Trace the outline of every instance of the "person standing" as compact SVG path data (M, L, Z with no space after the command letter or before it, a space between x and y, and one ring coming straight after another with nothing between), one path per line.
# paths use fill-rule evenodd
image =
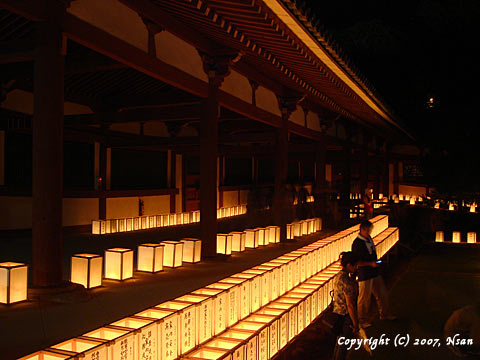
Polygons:
M363 202L365 215L365 219L368 220L372 218L373 216L373 189L365 189L365 193L363 198Z
M388 294L383 279L379 273L379 265L377 256L375 246L371 237L371 233L373 229L373 225L370 221L366 220L360 224L360 233L352 244L352 252L358 257L358 265L357 276L359 289L358 304L358 314L361 328L366 328L371 326L371 317L369 312L372 293L376 300L381 320L394 320L397 318L389 313Z
M344 360L348 354L347 346L338 344L339 337L343 337L347 339L353 339L359 330L359 323L357 311L358 286L353 275L357 269L357 256L352 252L342 252L340 256L340 261L343 269L336 275L333 281L334 293L333 312L339 316L338 327L340 333L337 337L333 355L333 360Z

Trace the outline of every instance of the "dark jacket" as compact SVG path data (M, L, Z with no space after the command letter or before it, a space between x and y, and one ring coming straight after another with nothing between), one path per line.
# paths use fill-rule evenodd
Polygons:
M374 261L378 260L376 252L374 246L372 254L370 254L364 240L358 237L354 241L352 245L352 250L356 255L359 261ZM358 281L364 281L375 277L379 275L379 269L369 266L359 266L357 272L358 277Z

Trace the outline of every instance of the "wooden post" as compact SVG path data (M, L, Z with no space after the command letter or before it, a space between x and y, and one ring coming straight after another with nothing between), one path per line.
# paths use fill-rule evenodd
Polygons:
M398 196L399 194L399 163L398 161L394 161L394 175L393 173L394 194Z
M106 220L107 206L106 196L107 174L107 149L105 143L100 143L100 157L99 165L100 163L99 172L99 176L101 180L99 183L99 189L100 193L99 200L99 219Z
M325 169L326 165L326 142L325 133L326 132L322 131L320 141L317 142L315 148L315 194L317 194L317 198L315 200L315 208L317 209L318 215L325 219L325 216L327 212L326 205L326 194L327 187L326 180L326 173Z
M33 131L32 208L32 255L33 283L34 287L55 287L61 285L63 280L62 271L62 224L63 170L63 127L64 105L64 69L66 46L66 40L62 35L61 25L65 12L65 5L58 1L52 0L44 0L47 19L37 24L37 43L34 68L34 100Z

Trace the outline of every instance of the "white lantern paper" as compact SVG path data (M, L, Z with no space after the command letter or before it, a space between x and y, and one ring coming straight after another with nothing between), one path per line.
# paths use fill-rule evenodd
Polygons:
M476 243L476 232L468 232L467 235L467 243Z
M255 236L257 239L255 240L256 242L259 246L263 246L268 245L268 243L270 242L266 241L265 232L265 228L256 228L255 231Z
M253 314L246 318L245 321L249 321L266 324L268 328L268 344L265 350L259 348L259 358L265 358L269 359L275 355L278 351L279 342L279 320L276 316L263 314ZM261 335L260 337L260 343L262 342Z
M453 231L452 234L452 242L456 243L460 243L461 241L461 233L457 231Z
M130 316L110 324L110 326L125 329L129 329L134 335L134 353L135 351L134 359L144 359L150 356L153 359L157 358L157 353L158 347L157 343L158 339L157 325L155 320L147 319L142 317Z
M127 218L126 221L126 229L127 233L129 231L133 231L134 227L133 222L133 218Z
M245 246L246 236L245 232L231 232L229 233L232 237L232 251L235 252L241 252L245 251Z
M220 338L216 338L204 344L204 349L223 350L227 350L231 355L233 360L244 360L245 347L242 340L236 339Z
M181 301L190 303L195 304L196 310L196 325L195 323L196 343L197 345L203 343L211 338L213 334L213 330L214 304L214 298L206 295L194 294L190 293L175 299L175 301Z
M258 246L258 236L255 236L256 229L247 229L244 231L246 235L245 242L245 247L248 248L257 248Z
M133 250L129 249L121 248L113 248L105 250L105 272L104 277L107 279L119 280L123 280L128 279L133 277Z
M254 348L247 345L247 359L255 359L268 360L268 327L263 323L256 322L250 321L241 321L231 328L233 329L238 330L247 330L254 331L257 335L257 346Z
M156 216L148 216L148 228L154 228L158 227L156 225Z
M247 279L235 277L229 277L221 280L220 282L225 283L234 284L238 284L240 289L239 294L239 302L238 306L239 316L239 320L247 316L251 313L251 301L252 303L251 294L251 282Z
M246 360L257 360L257 342L258 336L255 331L251 330L235 329L231 328L220 335L219 339L230 339L241 340L245 345L245 351L243 359Z
M151 273L162 271L163 269L164 245L151 243L147 243L138 246L137 253L137 270L147 272L153 272Z
M268 239L267 243L278 243L280 240L280 227L278 226L268 226L266 229L265 234L266 232L266 238Z
M308 221L306 220L302 220L301 222L300 220L301 226L301 234L303 235L307 235L309 234L308 229L309 231Z
M182 266L183 260L183 243L178 241L163 241L159 243L165 246L164 247L163 266L168 267L172 267L174 268Z
M207 288L221 290L225 290L227 294L227 326L231 326L237 322L239 318L240 298L240 285L236 284L217 282L207 286Z
M94 288L102 285L102 274L103 260L102 256L95 254L89 254L85 253L83 254L76 254L72 256L71 261L71 283L77 283L83 285L87 289Z
M105 326L82 335L81 338L87 338L105 340L110 341L110 346L107 347L108 354L107 359L135 360L134 347L135 338L134 333L128 329L114 326Z
M28 266L22 263L10 262L0 263L0 303L6 304L10 304L22 301L27 300L27 288Z
M92 234L101 234L100 224L100 220L92 220Z
M190 353L185 357L181 359L190 360L198 359L201 360L231 360L232 357L228 350L217 349L201 347Z
M50 347L50 349L55 350L60 350L72 352L76 354L77 358L95 359L102 360L107 360L107 350L108 340L92 339L78 337L63 342Z
M201 259L201 240L193 238L187 238L180 240L183 244L183 261L185 262L192 263L196 263L200 261Z
M73 353L68 352L59 350L48 349L46 350L41 350L29 355L23 357L18 359L19 360L59 360L76 359L75 354Z
M237 278L246 279L250 282L251 300L251 312L256 312L261 306L261 294L262 278L260 275L247 272L243 272L241 273L235 274L230 277Z
M154 308L151 308L135 314L136 317L149 319L155 321L157 325L157 342L158 346L157 349L158 359L165 360L172 360L177 359L178 355L177 339L178 335L178 321L179 315L175 310Z
M123 219L118 219L118 232L125 232L127 231L126 226L126 220L128 219L124 218L121 218Z
M232 249L232 235L228 234L217 234L217 253L221 254L230 255L231 255Z
M156 215L155 218L155 225L158 229L158 227L162 227L163 225L163 216L161 215Z
M261 315L269 315L274 316L278 319L278 326L277 330L278 340L277 351L282 349L286 345L288 341L288 317L289 315L287 310L280 309L276 308L271 308L267 306L258 311L256 314ZM270 346L270 355L273 356L275 355L275 347L273 343L275 339L272 339L272 335L270 334L271 341Z
M444 232L442 231L436 231L436 235L435 240L437 242L444 242Z
M228 293L224 289L202 288L198 289L191 293L193 295L199 295L208 296L212 298L214 303L213 324L213 334L217 335L226 329L227 325L227 317L228 297Z

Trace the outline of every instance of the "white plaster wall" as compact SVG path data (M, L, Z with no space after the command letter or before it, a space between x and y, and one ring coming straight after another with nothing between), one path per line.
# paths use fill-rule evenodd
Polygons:
M144 51L148 51L148 32L146 27L139 15L134 11L116 0L81 0L79 1L73 1L70 7L67 11L85 21L119 38Z
M90 224L93 219L98 219L99 209L99 202L98 198L63 198L63 226L68 226L85 225Z
M225 78L225 79L221 86L221 90L222 90L243 100L249 103L251 103L252 96L252 92L250 84L247 78L237 72L232 70L229 76Z
M231 206L238 205L238 190L234 191L224 191L223 194L223 207L227 207Z
M320 123L320 119L316 113L310 111L307 115L307 126L310 130L311 129L318 131L321 131Z
M189 74L206 82L208 82L208 78L203 69L202 61L196 49L191 45L170 33L166 31L163 31L155 36L156 50L158 59L178 68Z
M292 122L302 126L305 126L305 121L304 112L302 108L298 106L297 106L296 110L291 114L289 120Z
M1 107L7 109L31 115L33 115L34 101L34 97L33 93L17 89L9 92L6 99L3 103ZM64 114L66 115L85 114L92 113L91 109L87 106L66 101L64 104Z
M257 107L279 116L281 116L281 114L276 96L273 92L261 86L260 85L256 91L256 103Z
M165 214L170 213L170 195L159 195L157 196L140 197L144 200L144 215L150 215Z
M118 218L131 217L138 216L139 212L139 204L138 197L120 197L118 198L107 198L106 203L106 218L109 219Z

